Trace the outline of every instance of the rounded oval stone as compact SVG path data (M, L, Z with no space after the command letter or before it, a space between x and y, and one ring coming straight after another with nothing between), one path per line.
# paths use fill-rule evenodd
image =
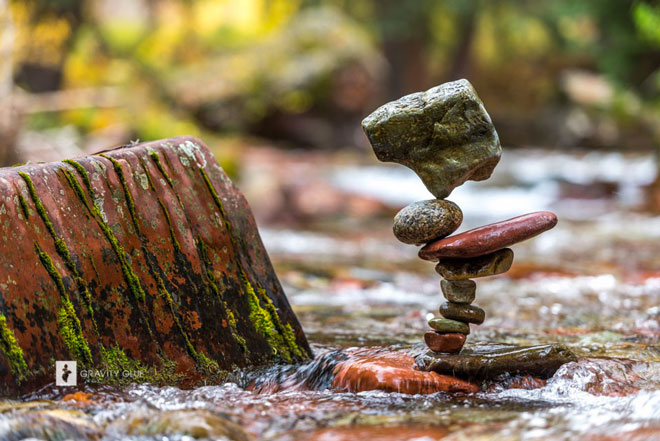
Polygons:
M500 274L509 270L512 264L514 255L513 250L506 248L490 254L482 256L466 259L441 259L435 269L444 278L450 280L463 280Z
M485 319L485 311L477 306L460 303L445 302L440 306L439 311L442 316L448 319L477 324L478 325L482 323Z
M397 239L406 244L422 244L432 240L444 237L452 233L461 225L463 218L462 212L456 204L450 201L441 199L433 199L415 202L403 208L394 218L393 232Z
M442 353L458 353L462 348L467 338L465 334L455 333L440 333L436 331L427 331L424 335L425 342L428 348L435 352Z
M436 317L429 320L428 323L431 328L439 332L448 333L458 333L467 335L471 332L468 324L463 322L444 318Z
M441 288L445 298L450 302L457 303L469 304L474 301L476 292L476 282L468 279L464 280L447 280L443 279L441 282Z
M481 256L507 247L535 236L554 227L557 223L557 217L553 212L541 211L520 216L500 222L491 224L438 240L428 244L419 251L419 258L433 261L443 258L467 258Z

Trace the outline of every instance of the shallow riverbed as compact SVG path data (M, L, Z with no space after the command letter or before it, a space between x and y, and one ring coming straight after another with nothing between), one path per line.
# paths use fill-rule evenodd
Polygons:
M242 430L257 439L278 440L434 440L507 440L530 439L635 440L660 439L660 218L641 211L643 189L654 177L652 156L608 154L571 155L524 150L506 154L491 181L462 186L450 197L464 209L464 229L536 210L551 209L561 216L556 229L514 248L516 256L512 270L503 276L479 280L476 303L487 311L486 321L469 335L468 345L497 342L517 344L564 343L580 357L578 362L565 365L543 386L532 389L494 387L472 395L410 395L380 392L342 393L328 389L330 374L324 367L324 353L351 357L358 347L375 352L420 353L427 319L436 313L442 298L433 265L416 259L416 248L397 243L390 232L390 220L378 218L360 222L343 222L331 228L309 230L263 227L262 236L287 293L318 356L311 364L293 369L276 368L260 373L237 373L235 382L189 390L138 385L121 388L90 389L73 396L50 388L17 402L0 401L0 438L177 440L190 439L242 439ZM329 167L325 174L335 187L401 206L429 195L416 178L401 167L367 166ZM279 386L261 388L261 392L243 389L256 377ZM226 425L227 418L239 425Z

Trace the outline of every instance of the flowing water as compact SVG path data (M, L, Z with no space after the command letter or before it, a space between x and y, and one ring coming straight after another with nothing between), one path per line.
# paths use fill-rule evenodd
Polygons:
M512 344L564 343L578 355L579 362L566 364L546 382L523 384L500 382L471 395L411 395L376 391L348 393L332 389L333 371L339 362L361 356L417 354L424 350L421 337L442 299L433 265L417 260L415 248L397 243L389 230L392 221L381 217L361 222L346 222L314 231L262 228L262 235L287 294L314 348L316 359L303 366L277 367L257 372L237 372L233 382L187 390L146 385L92 389L67 397L51 387L15 402L0 401L0 439L124 439L143 440L244 439L245 432L255 439L278 440L520 440L524 439L643 440L660 438L660 218L641 211L644 187L654 178L655 168L652 156L597 153L577 155L524 150L506 154L491 181L462 186L450 197L464 209L464 229L543 208L557 212L561 220L556 228L531 241L515 246L515 264L507 275L479 280L476 303L488 312L483 326L474 327L467 344L507 343ZM413 175L400 167L372 166L341 167L327 171L327 177L337 188L400 205L430 196Z

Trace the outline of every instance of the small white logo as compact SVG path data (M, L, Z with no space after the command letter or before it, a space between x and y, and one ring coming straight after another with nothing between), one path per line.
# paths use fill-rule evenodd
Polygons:
M56 386L77 386L77 361L56 361Z

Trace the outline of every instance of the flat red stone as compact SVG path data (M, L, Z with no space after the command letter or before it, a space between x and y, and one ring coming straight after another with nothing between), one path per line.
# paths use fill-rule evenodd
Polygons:
M351 392L357 392L373 390L411 394L427 394L441 392L451 392L474 393L480 389L477 385L451 376L430 372L416 370L414 366L415 361L412 356L398 352L368 355L342 362L335 368L335 377L332 384L333 389Z
M554 227L557 222L557 216L553 213L546 211L541 211L520 216L474 229L438 240L429 243L420 250L419 257L425 260L436 261L441 258L468 258L480 256L494 252L535 236Z
M462 348L466 340L466 335L457 333L441 333L434 331L427 331L424 335L424 339L426 344L432 351L440 353L458 353Z

